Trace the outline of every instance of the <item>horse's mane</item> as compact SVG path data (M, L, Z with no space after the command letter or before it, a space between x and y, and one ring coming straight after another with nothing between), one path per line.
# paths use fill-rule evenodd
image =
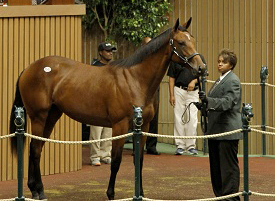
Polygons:
M169 36L172 30L170 27L169 29L168 29L156 37L154 38L146 45L141 46L135 53L127 58L123 59L115 60L117 61L112 61L110 64L110 66L114 66L118 67L127 68L135 65L142 62L143 60L149 56L154 53L165 43L166 43L169 38L168 36Z

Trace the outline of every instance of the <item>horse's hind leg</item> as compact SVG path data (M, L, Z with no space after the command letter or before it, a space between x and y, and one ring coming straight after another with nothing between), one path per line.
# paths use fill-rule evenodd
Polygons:
M32 139L30 145L29 165L28 180L28 186L32 194L32 198L35 199L39 199L39 195L42 190L43 192L43 185L41 180L40 167L40 160L42 148L44 144L45 143L39 140ZM32 124L32 132L34 135L41 136L42 138L44 128L44 124L43 122L38 120L32 119L31 126Z
M40 166L40 162L41 152L45 141L33 140L32 139L30 147L29 168L29 172L28 185L32 193L34 199L38 199L42 200L47 198L44 194L44 190L42 181L41 177ZM57 107L53 105L49 111L47 116L45 120L44 126L41 125L43 125L42 121L39 123L35 121L32 121L32 126L34 135L35 134L40 133L42 128L43 137L48 138L50 135L53 129L55 124L62 114L62 113Z
M41 182L41 177L36 176L40 174L40 166L39 168L40 160L40 155L36 154L39 152L40 148L38 148L38 146L41 147L43 146L41 142L36 140L32 139L30 145L29 165L28 182L28 186L32 194L32 199L39 199L39 194L37 189L37 185L36 183L40 180ZM43 189L43 186L38 189ZM37 165L36 165L38 162L38 168Z

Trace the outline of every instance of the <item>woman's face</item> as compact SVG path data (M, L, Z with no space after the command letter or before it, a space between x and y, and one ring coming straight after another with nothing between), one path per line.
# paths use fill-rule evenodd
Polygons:
M218 70L222 75L226 73L227 72L232 69L232 64L231 66L229 62L225 62L223 56L219 56L218 61Z

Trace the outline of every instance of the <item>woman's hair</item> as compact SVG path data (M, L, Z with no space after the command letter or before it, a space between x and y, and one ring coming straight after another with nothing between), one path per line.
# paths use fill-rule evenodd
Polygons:
M225 63L229 62L232 67L232 71L234 69L237 63L237 57L235 53L231 50L227 49L222 49L218 56L218 57L222 56L224 60Z

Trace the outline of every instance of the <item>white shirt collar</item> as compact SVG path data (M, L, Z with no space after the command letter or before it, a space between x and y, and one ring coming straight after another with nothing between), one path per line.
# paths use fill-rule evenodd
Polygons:
M220 81L229 73L232 71L230 70L224 74L220 76Z

